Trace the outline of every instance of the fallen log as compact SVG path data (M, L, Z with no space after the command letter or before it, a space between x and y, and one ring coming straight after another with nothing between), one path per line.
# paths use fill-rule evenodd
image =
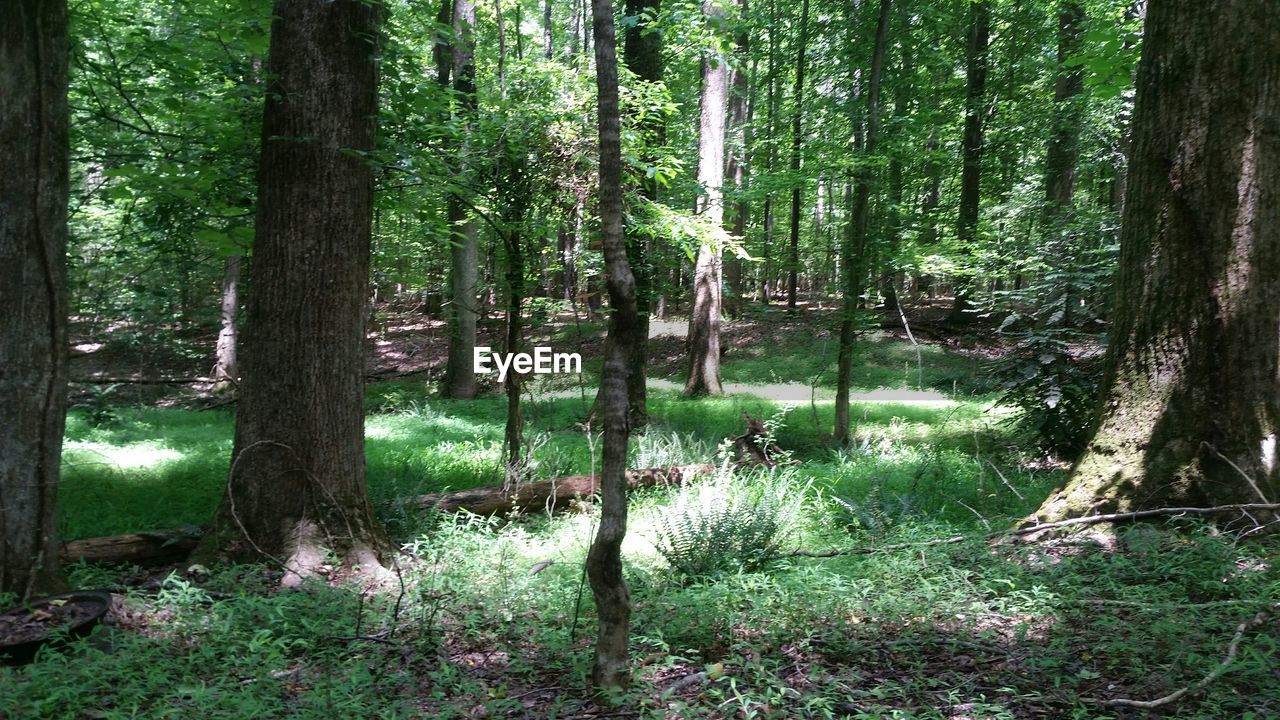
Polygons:
M77 540L64 543L60 559L65 563L74 563L82 560L92 563L128 563L142 565L158 565L183 560L193 551L201 535L200 528L177 528Z
M485 487L419 496L412 503L422 509L432 508L445 512L467 511L479 515L493 515L506 513L513 510L534 511L561 509L568 507L574 500L590 496L599 490L599 476L586 475L562 477L547 481L521 484L513 488ZM713 472L714 465L690 465L627 471L626 476L628 489L668 485L678 485L695 477Z
M424 495L410 499L410 504L423 509L434 508L443 512L467 511L479 515L504 514L516 509L530 511L567 508L574 500L588 497L598 490L599 476L569 476L546 481L524 484L511 491L496 486ZM201 528L188 527L83 539L64 543L61 555L63 563L85 562L115 564L160 565L182 561L194 550L201 536ZM631 471L627 473L628 488L637 488L679 484L714 471L713 465L689 465Z

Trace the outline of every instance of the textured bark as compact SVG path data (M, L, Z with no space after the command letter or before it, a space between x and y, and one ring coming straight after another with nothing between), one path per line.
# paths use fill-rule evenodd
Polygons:
M476 397L477 389L473 364L476 341L477 311L478 242L476 222L458 191L448 195L446 210L448 225L452 233L450 251L450 287L451 299L447 312L449 343L445 374L441 387L441 396L459 399L470 399ZM453 19L455 38L451 63L454 89L459 101L459 113L462 117L464 133L455 163L458 182L465 182L468 177L466 135L477 107L474 60L476 9L473 0L454 0Z
M553 0L544 0L543 7L543 38L544 58L550 61L553 57L554 50L553 41Z
M833 438L838 444L847 444L850 434L849 405L857 311L861 299L867 264L867 229L871 189L874 179L869 163L864 163L854 176L852 217L845 234L845 240L842 247L843 291L843 310L841 318ZM880 91L891 6L891 0L881 0L867 92L865 144L862 152L869 160L877 151L880 116Z
M622 571L621 546L626 533L627 507L625 471L629 437L627 373L637 328L636 285L629 265L623 231L622 170L616 52L612 0L592 0L598 99L600 215L607 284L611 311L606 355L601 380L604 424L601 481L601 514L598 530L587 559L588 576L597 607L598 631L591 681L600 689L629 685L630 673L628 648L630 596Z
M373 151L377 105L376 45L380 7L355 0L318 3L307 0L281 0L274 6L259 171L255 242L242 352L242 375L233 454L224 499L200 553L255 560L268 556L285 567L284 585L294 585L322 563L326 549L352 564L375 568L388 544L372 518L365 485L363 415L365 300L367 296L372 214L372 168L360 154Z
M4 158L6 172L0 173L0 306L5 314L0 324L0 593L14 593L23 601L61 589L65 585L58 558L56 505L66 405L67 366L65 253L67 240L68 168L68 32L66 2L57 0L19 0L9 5L0 32L0 157Z
M217 339L215 351L216 358L213 376L219 386L227 386L235 383L238 378L237 355L237 318L239 307L239 288L242 259L240 255L232 255L225 258L222 285L220 311L221 328Z
M1212 505L1276 500L1280 495L1277 437L1280 427L1280 348L1275 331L1280 324L1280 226L1273 211L1280 205L1280 4L1224 0L1216 3L1152 2L1149 7L1137 84L1133 154L1122 225L1117 314L1110 338L1100 423L1065 487L1045 501L1036 516L1049 521L1089 514L1147 509L1167 505Z
M803 184L798 180L802 164L804 75L809 26L809 0L802 0L801 14L797 50L796 71L794 91L794 107L792 121L792 143L790 163L791 181L794 185L791 193L790 232L788 266L787 305L792 309L796 308L799 264L799 239L801 204Z
M720 349L722 254L720 247L702 244L696 257L692 304L687 340L688 374L683 393L687 396L718 395L723 393L720 377ZM722 57L703 57L703 80L699 132L699 158L697 175L700 191L697 201L697 212L705 217L709 226L718 227L723 225L724 212L723 201L725 131L728 80L728 65ZM709 19L720 18L725 13L715 0L707 0L702 7Z
M91 538L67 542L62 546L61 555L63 562L70 563L78 562L123 564L156 565L184 560L196 548L201 535L198 529L168 529L149 532Z
M990 0L978 0L970 5L970 24L966 59L967 77L961 189L957 230L957 236L962 254L970 255L977 231L980 207L982 163L984 143L985 95L990 24ZM971 303L972 283L971 278L957 278L954 305L948 317L948 323L960 324L972 321Z

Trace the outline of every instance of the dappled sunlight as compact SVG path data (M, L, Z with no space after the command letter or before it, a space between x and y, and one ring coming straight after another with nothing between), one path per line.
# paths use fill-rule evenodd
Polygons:
M151 469L179 461L186 457L183 453L156 443L135 443L124 445L112 445L98 442L69 440L65 444L66 459L65 466L75 467L91 464L106 464L121 469Z

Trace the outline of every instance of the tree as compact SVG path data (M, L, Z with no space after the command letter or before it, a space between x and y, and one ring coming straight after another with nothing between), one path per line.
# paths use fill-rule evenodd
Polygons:
M364 331L372 216L372 168L365 156L373 149L377 106L376 40L382 7L358 0L318 3L307 0L280 0L275 4L268 63L269 86L264 107L255 240L242 354L242 379L232 460L223 501L200 551L204 555L224 553L234 558L273 558L285 568L284 585L295 585L320 565L327 549L355 566L376 567L387 545L371 514L365 483L363 421Z
M1083 69L1071 62L1080 50L1082 30L1085 14L1083 4L1077 0L1063 0L1059 7L1058 69L1055 82L1054 109L1046 155L1044 227L1050 235L1048 249L1059 267L1067 265L1071 260L1070 234L1064 225L1068 224L1073 203L1079 151L1079 140L1082 118L1080 96L1083 90ZM1054 308L1061 302L1061 313L1051 312L1049 317L1060 317L1058 324L1069 328L1072 324L1072 294L1069 282L1062 282L1050 304Z
M790 231L790 240L788 262L787 304L790 309L796 308L799 265L799 241L801 206L803 183L799 177L802 164L804 75L809 26L809 0L802 0L801 13L797 51L793 114L792 119L792 142L790 166L792 187L791 198Z
M731 138L728 144L726 175L731 178L736 197L727 229L732 236L741 239L745 238L749 214L749 207L745 194L747 187L748 169L747 160L751 136L750 84L747 69L750 48L748 26L745 20L749 10L748 0L739 0L740 22L735 39L735 63L730 73L728 106L727 131ZM745 289L742 282L743 262L738 256L725 260L725 279L730 293L724 303L727 315L736 316L741 312Z
M837 385L835 407L834 440L842 445L848 442L850 429L849 406L854 341L856 337L856 317L864 286L867 249L867 226L872 183L874 178L869 160L860 164L854 178L852 218L847 227L841 253L842 261L844 298L840 327L840 345L837 367ZM867 94L865 142L862 153L869 159L876 153L880 121L880 90L891 9L891 0L881 0Z
M1172 505L1209 505L1238 502L1275 502L1280 496L1280 463L1277 459L1277 434L1280 430L1280 347L1275 338L1280 319L1280 225L1272 220L1280 191L1280 4L1227 0L1210 5L1174 0L1150 2L1138 76L1132 154L1122 227L1116 315L1109 339L1100 422L1064 488L1047 499L1036 514L1044 520Z
M10 7L0 38L0 147L8 165L0 178L0 306L7 310L0 329L0 448L0 593L15 593L22 601L59 589L65 584L59 562L56 507L66 406L67 364L66 244L69 183L68 160L68 20L65 0L21 0Z
M957 235L963 253L971 254L977 232L981 199L982 158L984 148L985 92L990 24L990 0L977 0L970 3L968 44L966 54L966 88L963 145L963 163ZM971 280L961 277L957 282L953 307L948 317L948 323L965 323L972 319L971 306Z
M631 368L628 376L631 426L636 428L647 424L647 412L646 371L648 348L649 319L652 307L654 290L648 237L639 233L630 233L627 239L629 265L635 278L638 328L633 341ZM627 24L624 34L624 62L640 81L661 84L663 75L662 54L662 34L658 29L650 26L660 11L660 0L627 0L625 7L626 15L637 19ZM659 115L653 114L645 130L658 141L665 136L665 124ZM641 191L647 200L656 201L658 196L658 184L656 177L648 177L642 180ZM641 161L651 164L655 159L651 153Z
M441 386L441 394L446 397L461 399L475 398L477 390L473 365L477 320L478 241L476 221L472 218L460 188L455 187L449 194L447 202L447 220L450 231L450 303L448 311L449 345L445 376ZM456 174L455 184L464 184L467 179L468 132L477 109L474 61L476 10L473 0L453 0L452 20L455 38L449 67L452 71L454 88L460 106L458 112L463 122L462 134L457 138L458 152L454 162ZM450 72L441 63L440 82L446 82Z
M629 265L622 221L622 165L616 53L612 1L593 0L592 6L599 105L599 204L611 315L606 346L608 350L601 376L604 428L601 479L601 513L599 527L588 556L587 569L597 608L598 630L592 680L597 687L620 687L629 683L628 639L631 598L622 572L621 547L626 532L627 506L625 473L629 438L627 377L633 341L638 328L635 281Z
M687 343L689 366L688 375L683 392L686 396L718 395L723 393L720 377L720 334L722 291L722 248L704 241L697 251L692 302ZM702 60L703 82L698 140L698 177L699 190L697 209L708 227L719 229L723 224L724 209L723 204L725 129L729 69L725 58L708 51ZM718 0L706 0L703 5L704 14L713 27L718 27L725 14Z

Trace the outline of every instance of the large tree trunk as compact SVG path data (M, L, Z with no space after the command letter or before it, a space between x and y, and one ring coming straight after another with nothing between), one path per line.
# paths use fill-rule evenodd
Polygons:
M719 395L723 393L720 377L720 346L722 259L721 248L703 243L697 252L692 303L687 341L689 365L688 376L683 392L686 396ZM724 214L723 199L725 129L728 80L728 66L723 57L703 57L703 82L699 134L699 159L697 176L700 190L697 202L697 212L705 217L709 227L721 227ZM713 20L723 17L723 10L715 0L707 0L703 7L704 13Z
M841 318L833 438L840 445L848 443L850 432L849 403L857 312L861 298L866 269L867 231L871 186L874 179L869 162L863 162L855 175L853 195L853 214L845 235L842 251L842 267L844 275L843 310ZM863 152L868 161L876 154L879 128L879 108L881 80L892 0L881 0L868 86L865 143Z
M1045 194L1043 225L1048 236L1048 251L1055 267L1067 267L1074 255L1069 227L1079 152L1079 138L1083 113L1079 98L1083 90L1083 68L1068 66L1068 61L1080 52L1085 10L1080 0L1062 0L1059 9L1058 65L1056 80L1052 124L1046 155ZM1073 294L1069 279L1063 278L1049 300L1048 318L1057 318L1056 325L1069 328L1073 322L1071 314ZM1061 312L1053 310L1060 304Z
M375 567L388 545L370 512L365 483L363 415L365 298L367 293L373 195L371 165L356 153L373 151L377 103L376 44L380 7L355 0L318 3L308 0L281 0L274 6L268 69L270 80L264 108L254 255L242 353L242 376L233 455L224 498L200 553L256 560L271 558L285 567L284 584L293 586L323 563L326 550L353 564Z
M0 35L0 153L7 167L0 175L0 305L5 315L0 330L0 593L14 593L23 601L64 587L58 552L56 504L66 406L67 362L65 264L69 183L68 158L68 20L65 0L19 0L8 7Z
M448 195L446 213L451 235L450 258L450 285L451 299L447 312L449 342L445 376L441 385L441 394L445 397L460 399L475 398L477 391L473 362L476 343L477 311L478 241L476 224L458 189ZM452 56L453 86L460 102L459 113L463 118L464 137L460 139L459 157L454 160L459 183L468 178L466 133L477 108L474 59L476 8L473 0L454 0L453 25L456 37Z
M791 194L787 300L788 308L795 309L797 302L799 259L799 241L801 206L803 185L798 178L802 163L803 123L803 106L805 63L808 38L809 0L802 0L802 4L797 52L793 115L792 120L792 142L790 166L791 180L794 184Z
M626 533L627 505L625 472L629 437L627 373L638 325L634 276L629 265L623 229L621 138L612 0L592 0L599 113L599 158L600 212L607 283L611 311L608 348L601 379L604 425L601 482L601 516L597 534L588 555L587 570L597 608L598 632L591 680L597 687L610 688L628 685L630 676L628 647L630 596L622 571L621 546Z
M957 236L961 252L971 257L978 228L981 190L982 159L984 147L985 96L990 20L990 0L978 0L970 5L970 23L966 62L967 74L961 191L957 230ZM957 277L954 304L946 321L953 324L963 324L973 320L971 301L973 281L971 277Z
M1207 505L1280 499L1280 461L1276 455L1280 416L1280 230L1274 214L1280 203L1280 4L1238 0L1210 4L1153 1L1149 6L1137 87L1133 155L1122 226L1117 315L1110 337L1100 423L1065 487L1045 501L1036 516L1049 521L1075 516L1176 505Z
M239 307L238 295L241 272L242 257L238 254L225 257L222 285L220 309L221 328L217 339L215 351L216 360L213 375L218 387L224 388L232 385L238 381L237 354L237 318Z

